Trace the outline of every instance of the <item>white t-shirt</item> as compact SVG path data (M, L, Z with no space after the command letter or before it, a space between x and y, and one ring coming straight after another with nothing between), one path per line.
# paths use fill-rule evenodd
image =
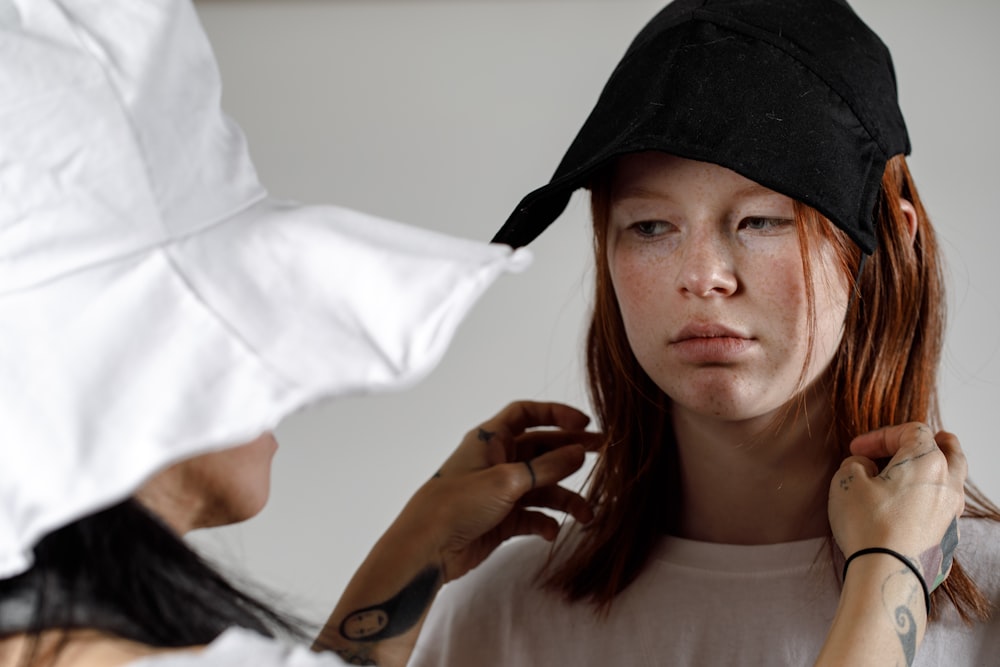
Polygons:
M292 645L268 638L245 628L230 628L200 652L171 652L154 655L129 663L129 667L342 667L345 663L333 653L316 653L303 646Z
M636 581L617 597L607 618L598 618L588 603L571 604L538 586L534 576L548 555L548 544L536 538L518 540L504 548L464 578L445 586L432 608L410 663L416 667L447 665L463 666L594 665L689 665L693 666L734 665L800 666L812 664L823 643L839 599L840 585L824 539L760 546L722 545L665 537ZM958 558L999 611L990 622L966 627L950 607L942 619L930 626L914 664L920 666L1000 666L1000 524L979 520L962 520Z

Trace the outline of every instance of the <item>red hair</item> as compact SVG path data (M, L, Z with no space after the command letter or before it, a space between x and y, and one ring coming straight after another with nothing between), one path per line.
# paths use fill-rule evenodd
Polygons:
M878 248L864 263L860 249L841 231L815 210L796 201L795 207L809 310L809 331L815 333L815 305L809 260L824 246L832 248L835 260L855 293L848 310L842 340L827 372L837 451L830 453L832 465L848 455L847 447L853 436L886 425L918 420L940 429L937 399L937 376L945 322L944 285L937 241L903 157L897 155L886 166L876 211ZM587 599L606 612L616 596L638 576L662 534L676 530L681 512L679 469L668 398L641 368L629 345L611 281L606 244L610 205L610 171L597 177L592 188L592 212L594 221L595 299L586 345L588 384L597 420L607 437L591 475L587 495L597 513L570 554L550 562L547 585L563 592L572 601ZM944 597L950 600L965 621L988 617L989 603L955 560L950 578L931 596L935 618ZM969 484L966 515L1000 521L1000 510ZM900 206L900 196L912 202L917 214L917 235L911 240L909 223Z

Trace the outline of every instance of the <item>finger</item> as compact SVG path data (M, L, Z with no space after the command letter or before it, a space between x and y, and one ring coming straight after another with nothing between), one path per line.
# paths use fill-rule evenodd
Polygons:
M936 434L934 438L945 457L948 463L948 469L954 488L959 489L964 488L968 473L968 463L957 437L952 433L941 431Z
M593 510L590 505L581 495L558 485L534 489L523 496L520 502L521 506L549 509L568 514L581 523L585 524L590 522L593 518Z
M850 444L850 450L852 454L863 456L873 459L890 458L894 456L901 450L912 447L916 447L928 442L933 442L932 432L927 425L917 422L910 422L903 424L882 428L857 436Z
M481 425L481 429L488 433L500 435L507 439L512 439L530 428L542 426L553 426L569 430L583 430L591 419L586 414L568 405L551 402L518 401L510 404L492 418Z
M515 457L522 460L532 458L565 445L574 444L582 444L587 451L595 451L603 445L606 439L603 433L575 430L560 430L549 430L529 431L517 437Z
M560 481L580 469L585 461L585 451L582 445L573 444L565 446L537 457L531 460L531 467L534 473L535 488L540 488L555 485Z
M489 489L499 499L512 505L520 502L523 497L534 489L554 485L580 468L585 461L584 448L579 445L568 445L528 461L517 461L494 465L477 472L479 489Z
M879 467L874 461L866 457L857 455L846 457L840 467L839 474L842 476L846 475L850 476L859 475L863 475L869 478L874 477L879 473Z

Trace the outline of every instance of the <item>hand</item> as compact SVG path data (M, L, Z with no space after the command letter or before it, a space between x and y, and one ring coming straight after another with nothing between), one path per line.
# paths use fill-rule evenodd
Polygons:
M484 560L502 542L515 535L536 534L552 541L560 529L555 519L530 507L551 509L567 513L583 523L592 520L592 510L581 496L557 485L559 481L582 467L586 449L601 445L602 435L583 431L590 418L572 407L554 403L521 402L512 404L467 435L437 474L420 488L370 552L350 582L313 646L317 650L333 650L354 664L406 664L425 615L441 585L465 574ZM542 430L529 430L538 427L556 427Z
M544 508L567 513L584 524L592 519L592 509L580 495L558 485L559 481L581 468L586 450L600 446L601 434L583 431L590 419L579 410L557 403L516 402L468 433L437 474L416 493L400 516L400 522L422 527L424 538L437 542L445 582L460 577L483 561L499 544L513 536L533 534L552 541L558 533L559 524L553 517L531 508ZM528 430L548 426L555 429Z
M852 455L844 461L831 482L828 510L834 537L845 557L870 546L889 548L905 556L918 566L931 591L947 577L958 540L958 518L964 510L964 484L967 473L966 460L956 436L943 431L933 435L928 426L915 422L880 429L855 438L850 445ZM873 459L892 457L881 471Z

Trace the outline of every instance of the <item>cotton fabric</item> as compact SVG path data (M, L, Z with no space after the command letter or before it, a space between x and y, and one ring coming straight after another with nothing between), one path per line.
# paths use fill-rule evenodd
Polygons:
M243 132L220 108L221 84L213 53L190 0L0 0L0 371L0 422L5 442L0 473L0 580L30 568L32 545L47 532L126 497L153 474L178 460L251 440L303 406L334 396L405 388L425 376L441 358L458 325L480 295L503 272L524 268L529 257L505 247L454 238L333 206L306 206L272 198L258 181Z
M524 539L502 549L469 575L444 587L431 610L410 663L414 667L450 665L496 665L653 666L758 665L798 667L814 663L834 616L840 593L837 573L824 538L764 546L721 545L664 537L641 574L615 601L608 618L600 620L586 603L569 604L557 595L540 589L533 578L548 554L549 544L537 539ZM1000 614L989 622L967 628L950 608L943 619L930 625L914 666L985 667L1000 660ZM956 556L996 606L1000 606L1000 523L972 519L961 521L961 542Z
M159 654L131 662L128 667L317 667L342 667L345 663L333 653L315 653L303 646L296 646L264 637L251 631L240 628L233 628L226 631L201 652L180 652Z

